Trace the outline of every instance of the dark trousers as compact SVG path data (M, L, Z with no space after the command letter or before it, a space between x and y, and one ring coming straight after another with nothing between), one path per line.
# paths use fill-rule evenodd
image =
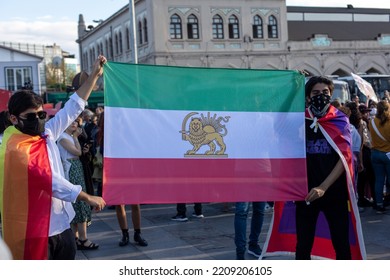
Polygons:
M368 183L370 190L371 195L374 199L375 197L375 178L374 171L372 166L371 157L371 149L365 146L363 146L362 154L364 170L358 174L358 180L357 189L359 202L363 202L365 196L366 186Z
M313 245L318 217L321 211L323 212L328 223L332 242L336 255L336 259L341 260L351 260L351 254L349 240L349 229L348 206L347 201L335 200L327 200L323 197L318 200L313 202L309 206L304 202L296 202L296 229L297 237L296 254L295 258L298 260L311 260L311 252Z
M178 215L182 215L186 216L186 204L184 203L178 203L177 206L177 213ZM202 204L200 203L194 203L194 211L196 215L201 215L202 213Z
M75 236L70 228L60 234L53 236L49 237L48 248L48 260L74 260L76 253L76 247Z

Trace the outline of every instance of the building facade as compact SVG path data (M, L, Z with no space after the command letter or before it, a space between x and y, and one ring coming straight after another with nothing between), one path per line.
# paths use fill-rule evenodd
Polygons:
M344 76L353 73L373 73L390 74L390 9L363 9L350 6L343 8L298 7L286 7L285 0L222 0L218 1L196 0L181 1L177 0L135 0L135 34L137 45L138 63L198 67L245 68L258 69L294 69L305 71L310 75L337 75ZM132 62L132 50L130 40L132 34L129 9L127 5L111 16L94 27L86 28L83 15L79 16L78 32L81 66L82 70L90 71L93 63L98 54L103 54L110 60L120 62Z
M63 50L57 44L49 45L44 45L24 43L6 42L0 42L0 53L4 53L0 58L0 65L6 65L8 70L0 69L1 73L5 73L0 79L0 88L14 91L24 87L27 80L30 79L34 92L42 94L50 89L48 84L58 83L67 84L71 84L72 79L76 73L80 71L78 60L74 56ZM31 68L31 61L39 60L36 70L35 67ZM10 64L16 73L13 75L10 69ZM20 57L30 57L26 62ZM35 73L37 70L37 74L30 75L29 73ZM22 70L21 74L15 74ZM14 78L8 77L12 74ZM31 71L25 69L32 69Z
M24 87L30 88L36 92L41 92L41 78L40 71L43 59L43 57L26 52L3 46L0 45L0 73L4 73L0 77L0 89L6 89L4 90L14 91Z

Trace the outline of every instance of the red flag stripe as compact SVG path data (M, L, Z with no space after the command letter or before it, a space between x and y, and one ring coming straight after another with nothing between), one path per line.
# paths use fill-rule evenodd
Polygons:
M178 201L197 202L211 202L247 201L249 196L254 200L302 200L306 194L302 191L302 184L306 184L306 159L177 159L120 159L104 158L104 180L103 195L108 204L126 203L173 203ZM109 183L105 179L109 173ZM245 191L241 190L245 185Z

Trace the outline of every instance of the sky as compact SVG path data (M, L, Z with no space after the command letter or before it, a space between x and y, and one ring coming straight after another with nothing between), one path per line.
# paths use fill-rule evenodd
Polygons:
M64 1L42 0L9 0L3 1L0 5L0 41L50 45L57 44L65 51L74 54L78 57L78 46L76 42L77 36L77 27L79 14L83 14L87 26L90 24L96 25L93 20L106 19L130 2L127 0L68 0ZM286 0L287 6L315 6L338 7L345 7L350 3L356 8L390 8L390 1L378 0L327 0L325 5L323 0Z

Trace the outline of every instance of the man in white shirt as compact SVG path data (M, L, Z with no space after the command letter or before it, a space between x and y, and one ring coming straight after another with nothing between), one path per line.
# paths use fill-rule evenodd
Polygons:
M51 187L51 205L48 235L48 255L41 258L56 259L75 259L76 247L74 235L70 228L70 223L75 214L71 203L77 200L85 201L97 211L101 211L105 206L105 201L100 197L89 195L81 190L81 186L72 184L65 179L64 172L56 141L60 135L77 117L84 109L91 92L97 81L103 72L103 64L107 62L105 56L99 56L95 63L91 74L76 93L73 94L63 108L52 118L45 123L46 114L43 110L43 102L42 98L31 91L19 91L14 94L9 101L8 108L10 116L10 120L13 126L10 131L17 132L12 135L23 133L22 135L29 135L33 137L39 136L46 140L47 154L50 163ZM7 238L14 238L11 236L3 236L15 259L15 249L12 242L7 242ZM24 255L16 254L18 258L36 258ZM6 220L7 210L3 204L4 219ZM37 165L39 169L42 165ZM15 226L10 223L10 227ZM7 173L3 175L6 177Z

